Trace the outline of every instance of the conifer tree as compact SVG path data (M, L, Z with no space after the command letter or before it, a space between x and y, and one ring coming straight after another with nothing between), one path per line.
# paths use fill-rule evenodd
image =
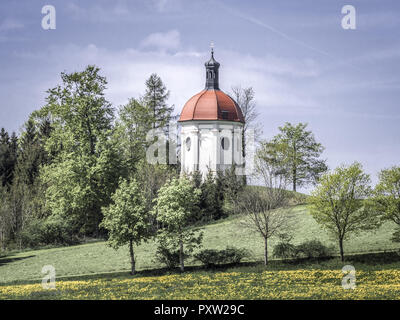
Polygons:
M167 101L169 96L169 92L164 84L162 80L157 74L153 73L146 81L146 90L145 94L143 98L144 103L151 109L153 121L152 125L152 129L163 128L163 130L170 120L173 107L168 107Z

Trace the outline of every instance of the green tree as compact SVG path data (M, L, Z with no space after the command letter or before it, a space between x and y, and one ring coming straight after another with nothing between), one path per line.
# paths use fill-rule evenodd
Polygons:
M379 217L371 209L368 200L372 193L369 175L363 172L361 164L357 162L347 167L345 166L338 167L331 173L322 176L317 186L309 198L309 205L310 211L315 220L320 224L338 241L341 259L344 262L344 252L343 243L349 236L362 230L368 230L376 228L379 224Z
M200 201L201 215L210 221L215 220L221 218L223 214L222 203L220 197L220 192L217 187L216 180L214 173L210 170L209 170L203 182L200 187L201 192Z
M144 159L137 163L137 164L134 176L137 180L143 190L143 194L146 200L146 207L149 212L151 212L150 217L151 222L153 231L156 232L159 228L159 222L157 219L157 209L155 206L155 200L157 196L159 189L170 179L175 176L176 176L173 170L169 166L160 164L150 164Z
M153 73L146 81L146 91L143 97L143 101L145 105L151 109L152 128L163 128L167 125L170 120L173 107L168 107L167 101L169 96L169 92L164 84L162 80L157 74Z
M8 241L11 239L12 235L13 218L10 206L10 193L5 186L0 185L0 247L2 251L5 251L7 246Z
M200 245L202 239L202 235L201 231L197 237L191 228L190 230L188 227L192 217L198 206L200 194L200 190L194 187L193 183L188 179L184 177L179 179L175 178L160 188L156 202L157 216L160 222L164 223L164 229L162 233L168 238L173 240L179 247L179 254L180 268L183 273L184 269L184 257L185 253L184 248L184 244L187 248L187 252L193 250L196 245Z
M50 136L46 142L47 153L55 156L52 162L44 167L41 174L42 182L47 186L46 193L46 207L54 214L61 215L66 219L70 219L77 232L87 235L99 236L99 224L102 219L101 207L106 206L110 203L111 195L117 187L119 178L123 173L124 166L120 152L111 139L112 134L113 108L104 96L107 80L99 74L99 68L89 65L83 72L61 73L62 84L48 91L47 104L35 116L41 119L52 119Z
M104 141L101 152L96 158L89 155L77 157L75 153L67 153L63 152L62 158L59 156L57 161L43 168L41 175L42 183L47 186L46 193L46 208L53 214L61 216L70 221L70 225L74 227L74 232L81 235L100 236L100 230L99 225L102 219L101 207L108 206L111 200L111 196L117 187L119 177L123 175L123 166L118 149L109 141Z
M46 122L39 126L31 115L25 124L22 132L18 140L18 153L12 186L10 188L10 206L13 217L14 225L14 234L13 238L18 242L21 248L23 244L21 238L25 228L36 221L38 217L45 215L44 204L44 187L38 178L41 166L46 164L49 160L45 147L45 140L49 137L49 132Z
M293 186L293 190L296 191L297 187L311 183L315 183L322 174L327 171L326 161L319 158L324 149L322 145L316 142L315 138L312 132L306 130L307 124L301 123L294 126L290 123L285 123L284 127L279 127L280 133L270 140L261 144L269 151L264 158L277 166L281 167L286 173Z
M148 213L142 189L135 179L130 182L126 180L121 179L118 188L112 196L112 204L103 208L104 218L101 224L108 232L108 244L115 249L127 244L129 245L129 249L131 265L131 274L135 274L135 265L136 263L134 251L134 245L140 245L141 242L147 240L151 234L149 226Z
M115 143L118 144L120 149L127 164L128 171L132 173L136 171L136 167L139 161L146 158L146 151L149 144L146 140L146 135L152 127L154 120L151 108L141 101L131 98L128 103L120 108L119 113L119 118L116 124L116 128L114 134Z
M44 150L44 146L41 142L41 137L36 127L33 119L29 117L29 119L25 124L24 129L19 140L18 160L16 166L16 176L19 183L25 183L28 185L33 185L35 180L39 174L40 166L46 162L46 151Z
M107 82L105 78L99 74L100 70L97 66L89 65L83 72L61 73L62 84L48 90L47 103L38 114L43 117L50 116L53 122L54 131L49 142L49 148L53 150L61 149L68 152L73 151L82 155L95 155L99 148L96 148L102 137L107 137L111 134L112 122L114 118L112 105L104 98L104 92L106 88Z
M384 218L388 219L392 221L400 228L400 166L394 166L388 169L382 170L379 174L379 182L374 189L373 200L376 209L383 214ZM399 230L393 234L393 240L400 241L399 236L398 238Z
M238 194L242 191L245 185L245 179L242 178L245 176L236 175L236 168L235 164L229 168L223 171L217 171L215 179L218 196L218 200L222 206L222 213L228 215L234 211L233 206Z
M18 139L14 132L10 137L7 131L3 127L0 131L0 179L2 186L10 187L13 181L15 168L17 160L18 144Z

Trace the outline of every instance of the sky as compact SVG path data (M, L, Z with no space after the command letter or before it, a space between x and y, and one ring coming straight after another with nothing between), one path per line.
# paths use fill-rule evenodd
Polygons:
M360 161L375 184L379 170L399 164L400 152L400 2L396 0L300 0L261 1L219 0L192 1L188 0L91 0L52 1L30 0L1 0L0 5L0 127L19 133L30 113L45 104L46 91L60 83L60 72L82 71L88 64L96 64L108 81L106 97L116 107L126 103L130 97L139 97L145 90L144 81L154 72L160 75L170 92L169 104L175 106L175 113L179 114L185 102L204 88L205 80L204 62L209 59L210 43L214 43L215 59L220 62L220 88L228 94L233 86L253 87L264 139L271 138L285 122L305 122L326 149L322 155L332 169L340 165ZM53 5L56 11L56 29L42 29L42 8L46 5ZM353 5L356 13L356 29L343 29L343 5Z

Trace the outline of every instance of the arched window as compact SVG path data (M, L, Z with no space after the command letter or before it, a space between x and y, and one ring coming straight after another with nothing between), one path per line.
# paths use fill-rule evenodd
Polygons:
M227 137L223 137L221 140L221 146L223 150L228 150L229 148L229 139Z
M185 141L186 148L188 152L190 151L191 147L191 141L190 137L187 137Z

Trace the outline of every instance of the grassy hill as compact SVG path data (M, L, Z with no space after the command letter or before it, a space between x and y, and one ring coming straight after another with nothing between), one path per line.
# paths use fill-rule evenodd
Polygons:
M106 246L106 242L95 242L75 246L36 250L14 253L0 259L0 284L8 284L17 282L24 283L42 278L41 270L44 265L52 265L56 268L57 280L65 277L98 275L104 273L110 273L129 272L129 262L128 251L126 247L121 248L117 251ZM203 244L204 248L224 248L228 245L236 247L249 249L252 253L252 261L261 261L263 256L263 242L259 235L244 228L241 222L243 216L232 216L226 219L204 226L204 239ZM382 251L399 248L389 240L394 229L394 224L386 223L378 231L360 234L345 243L345 254ZM309 214L305 205L298 205L289 209L295 216L294 243L299 243L305 240L318 239L327 244L337 245L328 238L325 231L320 228ZM142 245L136 249L138 270L153 269L162 267L154 261L155 243L151 241ZM276 240L271 240L270 245L270 253L273 247ZM192 261L188 261L188 265L193 265Z

